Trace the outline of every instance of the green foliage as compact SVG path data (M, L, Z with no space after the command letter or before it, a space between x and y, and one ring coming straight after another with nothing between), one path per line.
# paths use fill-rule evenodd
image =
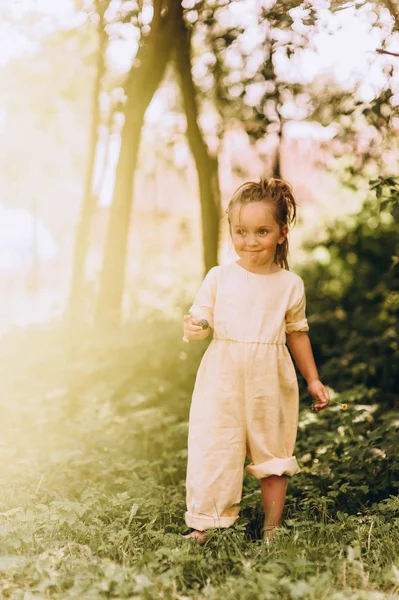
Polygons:
M202 53L207 52L212 58L202 63L207 73L198 78L196 82L203 97L211 99L221 116L220 132L238 120L253 142L270 133L280 132L282 125L283 104L290 100L297 103L304 111L302 118L310 112L307 105L312 103L307 86L297 82L284 80L276 67L276 57L285 54L288 59L310 45L312 34L317 28L318 12L315 7L303 4L300 0L291 1L279 0L269 5L265 4L260 6L259 15L253 14L253 20L243 22L240 12L234 10L234 2L212 3L196 3L196 14L198 19L193 26L193 45L199 60ZM249 49L246 34L253 25L257 21L257 43ZM190 18L190 10L186 16Z
M399 284L397 220L398 184L392 177L384 183L374 182L381 201L377 206L374 199L367 200L358 216L347 216L326 228L325 239L321 242L309 241L306 246L316 259L303 269L302 273L306 284L312 343L323 380L334 389L343 392L356 386L363 386L365 393L361 403L380 402L385 406L398 407L398 361L399 357L397 331L399 304ZM387 189L391 191L388 200L382 191Z
M399 441L396 415L375 402L375 394L365 388L353 387L335 397L351 407L344 412L335 404L318 415L310 411L307 401L302 403L296 455L303 471L290 480L284 523L275 545L270 549L261 542L262 506L258 480L245 476L241 517L235 527L213 531L209 543L201 548L181 536L188 531L184 523L187 422L190 399L197 366L209 340L188 346L181 344L181 322L161 318L137 322L111 333L81 332L78 337L54 327L12 335L0 349L0 373L2 384L0 438L0 598L42 598L132 598L142 599L231 598L381 598L397 584L399 532L395 449ZM373 406L364 400L368 394Z

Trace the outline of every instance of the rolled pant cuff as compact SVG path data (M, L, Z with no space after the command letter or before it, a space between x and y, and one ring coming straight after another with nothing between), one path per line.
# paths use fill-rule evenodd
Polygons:
M272 475L276 475L280 476L284 474L290 476L300 472L301 470L298 464L295 456L287 458L275 458L260 464L254 465L255 464L250 464L245 467L244 471L258 479L266 478Z
M185 522L188 526L201 531L209 529L226 528L232 526L236 522L240 515L229 517L214 517L203 515L196 515L187 511L185 514Z

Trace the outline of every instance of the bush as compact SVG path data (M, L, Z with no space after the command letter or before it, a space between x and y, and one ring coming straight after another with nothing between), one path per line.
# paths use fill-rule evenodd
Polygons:
M364 402L377 401L391 408L399 408L399 355L397 334L399 306L399 272L398 263L392 260L397 244L397 223L390 213L377 211L372 201L368 201L356 218L338 221L326 229L326 238L322 243L308 242L306 248L315 260L302 268L301 273L306 285L310 333L316 361L320 368L321 378L334 389L342 392L352 387L361 385L376 390L372 397L366 396Z

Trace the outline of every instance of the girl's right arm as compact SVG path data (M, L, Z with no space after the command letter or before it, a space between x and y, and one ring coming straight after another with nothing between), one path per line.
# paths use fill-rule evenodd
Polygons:
M183 323L184 330L184 334L183 341L196 340L201 340L207 338L212 330L209 326L205 329L198 325L199 318L194 318L190 315L184 315L184 325Z
M219 274L219 267L217 266L210 269L206 275L196 295L193 303L189 310L189 314L184 315L184 334L183 341L196 340L201 340L206 338L210 335L211 331L214 327L214 307L216 298L217 286L217 282ZM198 319L205 319L209 325L205 330L198 323Z

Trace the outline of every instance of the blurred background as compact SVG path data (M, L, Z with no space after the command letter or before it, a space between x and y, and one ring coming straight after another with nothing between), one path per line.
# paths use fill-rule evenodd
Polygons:
M399 383L398 317L399 313L399 0L0 0L0 525L0 598L27 599L167 598L171 600L237 598L315 598L380 600L398 589L399 555L398 511ZM331 403L325 411L313 413L305 379L298 373L300 404L296 455L302 471L290 481L277 560L271 562L258 545L263 520L259 481L244 476L241 519L238 528L218 532L217 543L204 552L183 544L188 415L196 371L209 340L184 345L182 322L203 277L212 266L234 259L225 211L234 190L243 182L273 175L290 181L298 202L298 220L290 235L289 267L304 278L310 339L321 380L330 389Z
M179 310L185 292L192 295L208 268L235 257L226 228L225 209L234 190L246 180L275 175L291 182L299 204L299 219L291 235L291 269L309 260L309 251L304 251L304 240L324 241L327 225L337 217L359 213L370 191L369 179L398 174L399 39L398 20L392 2L297 2L253 0L202 2L103 0L3 0L1 4L0 151L0 335L14 327L68 315L75 324L119 322L150 311ZM326 260L326 251L321 245L313 251L313 259Z

